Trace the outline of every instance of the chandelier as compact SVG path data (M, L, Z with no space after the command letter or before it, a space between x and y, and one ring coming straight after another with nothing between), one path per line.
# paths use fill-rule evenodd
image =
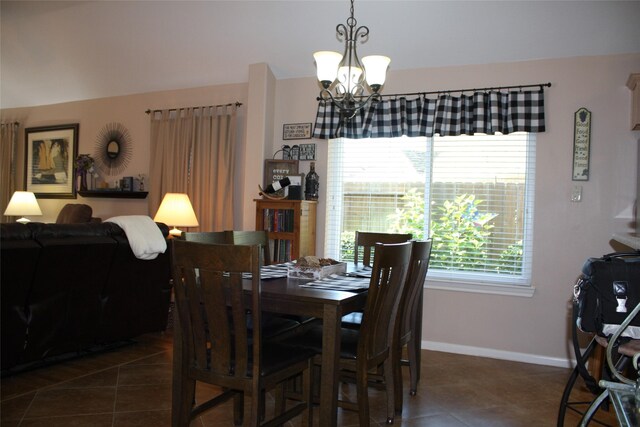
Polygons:
M390 62L390 58L379 55L364 56L361 61L357 54L356 47L359 38L363 44L368 40L369 30L366 26L357 27L357 22L354 16L354 0L351 0L350 16L346 21L346 26L342 24L337 25L336 30L338 40L345 43L344 54L332 51L319 51L314 53L317 70L317 77L322 86L319 99L332 101L339 110L343 119L349 120L372 99L380 97L379 91L385 81L387 68ZM369 96L365 95L365 84L369 90Z

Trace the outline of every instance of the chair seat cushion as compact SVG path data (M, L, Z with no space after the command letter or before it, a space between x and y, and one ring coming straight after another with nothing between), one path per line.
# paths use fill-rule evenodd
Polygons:
M311 350L318 353L318 354L322 352L322 338L323 336L322 325L313 325L306 331L303 334L297 335L292 338L283 341L284 344L302 349ZM341 337L340 358L355 359L357 354L357 349L360 331L348 328L341 328Z
M316 355L316 351L310 348L301 348L275 342L265 342L263 346L262 363L262 370L261 375L267 375L287 368L295 364L306 361Z

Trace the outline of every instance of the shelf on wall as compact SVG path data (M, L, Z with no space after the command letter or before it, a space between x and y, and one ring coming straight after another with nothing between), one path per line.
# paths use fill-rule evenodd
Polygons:
M83 197L106 198L123 198L138 199L142 199L147 198L148 192L140 191L132 191L110 190L91 190L89 191L78 191L78 194Z

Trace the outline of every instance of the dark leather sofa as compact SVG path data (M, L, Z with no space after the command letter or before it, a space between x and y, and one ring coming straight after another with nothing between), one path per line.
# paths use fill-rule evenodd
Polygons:
M3 376L23 368L124 340L146 333L166 330L171 290L169 244L167 251L153 260L140 260L133 255L124 231L117 224L106 222L78 224L10 223L0 225L1 275L0 361ZM166 239L169 230L165 224L157 224Z

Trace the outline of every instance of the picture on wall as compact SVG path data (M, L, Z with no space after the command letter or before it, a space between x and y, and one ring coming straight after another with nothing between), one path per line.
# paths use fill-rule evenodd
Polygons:
M26 190L34 193L39 198L76 198L76 189L74 173L74 161L77 156L79 123L63 125L25 128L25 182Z

